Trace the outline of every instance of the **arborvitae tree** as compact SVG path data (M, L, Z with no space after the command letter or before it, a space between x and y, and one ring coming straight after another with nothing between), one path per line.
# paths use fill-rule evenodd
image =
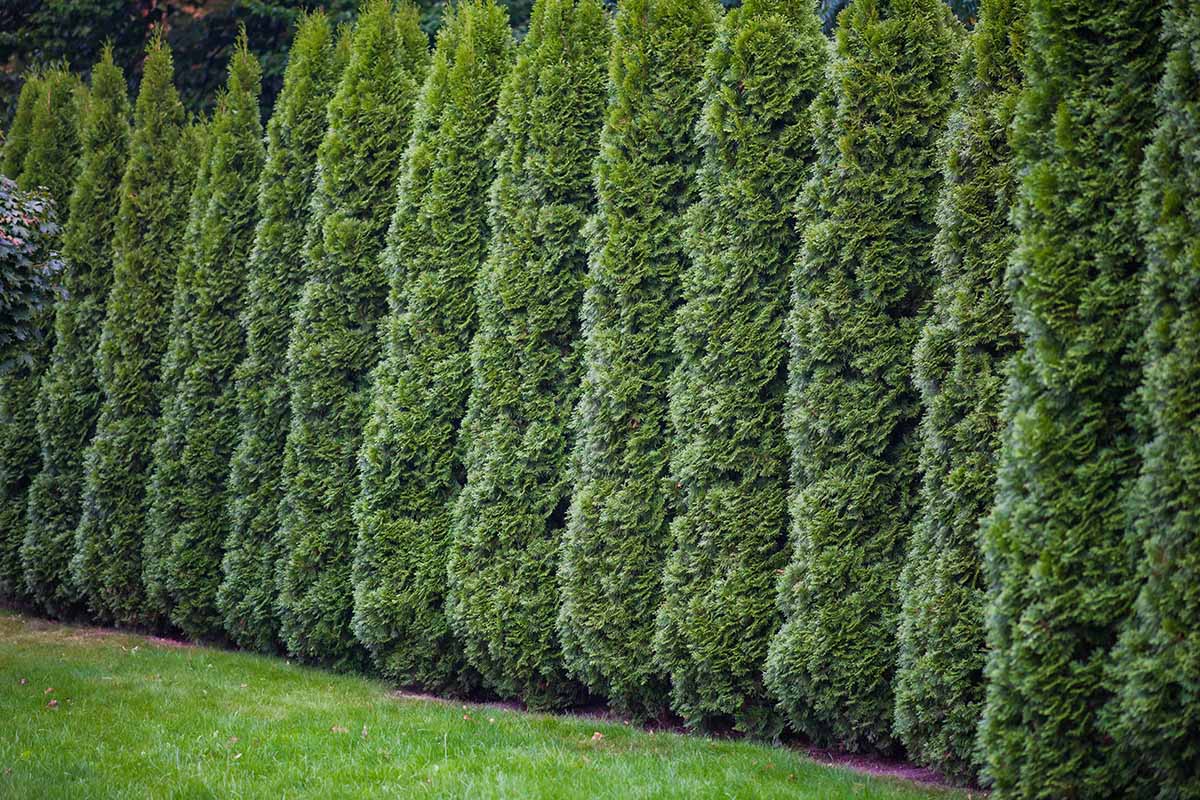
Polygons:
M141 554L146 525L144 511L145 489L161 395L159 378L169 319L172 280L186 223L187 204L195 174L195 139L183 136L184 111L172 82L173 67L170 51L160 38L150 44L137 103L128 165L123 178L115 237L114 274L96 360L103 399L95 436L86 454L82 512L71 565L73 577L94 615L126 625L150 622L142 583Z
M701 85L707 51L719 24L720 6L712 0L629 0L619 5L609 63L609 100L596 168L598 212L592 223L593 248L582 314L583 361L582 394L576 412L575 481L560 565L561 604L557 621L568 668L594 691L605 695L619 712L642 717L658 715L669 703L669 682L650 658L656 613L662 599L661 576L669 542L668 525L675 495L669 480L668 382L674 366L674 312L680 300L680 277L686 266L683 214L696 199L695 177L702 150L693 129L704 99Z
M230 525L217 600L228 636L238 645L262 651L275 650L278 642L274 572L281 557L278 536L278 512L282 491L280 481L289 414L286 362L288 336L300 291L306 277L303 258L318 148L326 129L326 108L343 64L329 19L320 12L301 19L289 57L284 84L267 130L267 152L258 197L259 222L250 259L242 322L246 338L246 355L236 372L239 421L238 443L231 462L228 490Z
M465 643L469 661L501 696L522 698L533 707L551 707L573 697L579 689L567 676L555 627L558 599L556 567L569 498L568 426L581 375L578 315L588 254L582 228L595 206L590 173L603 117L610 24L600 0L539 0L515 65L505 81L494 135L500 148L490 214L492 237L477 288L479 328L471 347L472 386L463 433L468 480L454 508L449 611L454 628Z
M24 167L25 158L29 148L29 137L35 106L44 88L40 72L30 71L25 77L20 91L14 116L5 138L3 151L0 155L0 172L15 181L20 177Z
M200 145L195 152L197 167L190 194L186 229L178 250L172 292L172 309L166 337L166 347L159 376L163 394L156 434L151 451L151 464L147 487L146 529L142 544L142 579L145 590L147 613L164 624L168 619L173 602L168 587L168 561L171 531L182 515L178 497L158 491L158 485L181 482L183 469L180 456L182 434L175 408L177 401L175 389L181 381L191 355L188 323L194 310L190 292L196 270L200 236L205 217L210 189L213 141L209 124L202 119L194 123Z
M944 183L939 203L933 261L940 274L934 295L933 308L914 353L914 376L922 397L920 470L922 474L921 505L900 579L899 659L895 683L895 731L911 756L961 780L973 780L981 766L974 741L982 708L985 649L983 564L978 543L979 522L991 510L1001 430L1000 418L1005 365L1018 346L1005 280L1006 267L1016 239L1009 215L1016 183L1008 134L1019 91L1025 0L982 0L980 21L958 67L957 105L950 119L943 160Z
M124 77L108 48L92 71L90 95L81 124L82 153L80 174L70 200L70 221L63 232L63 255L68 265L64 280L65 297L56 305L53 352L38 392L36 407L38 440L41 448L41 466L29 490L28 524L21 552L25 580L35 600L52 616L64 616L77 611L78 595L68 573L75 531L79 521L84 452L93 435L101 400L94 360L112 277L114 237L120 186L128 155L130 106Z
M1171 800L1200 797L1200 626L1200 419L1200 213L1200 73L1200 6L1188 0L1171 0L1164 19L1168 52L1165 75L1157 96L1159 123L1144 166L1140 213L1148 263L1140 314L1146 333L1139 407L1150 436L1142 451L1142 472L1134 497L1135 554L1140 560L1142 586L1133 617L1122 637L1114 672L1121 682L1115 738L1122 744L1121 758L1140 758L1149 780L1133 795Z
M831 104L820 146L833 148L822 160L805 199L804 245L793 276L792 345L786 425L792 448L792 557L779 588L785 622L772 641L766 681L799 731L819 742L857 749L892 747L893 690L899 603L897 582L917 507L920 399L911 377L913 348L924 321L936 274L931 262L937 196L941 182L938 145L951 105L953 67L960 54L960 25L939 0L857 0L840 16L835 58L830 67Z
M318 232L307 255L310 275L299 302L288 353L291 415L283 472L284 495L280 519L283 548L278 577L281 635L291 653L340 667L361 666L365 655L351 628L353 601L351 571L356 530L351 508L358 488L357 457L368 409L368 379L381 354L379 324L387 308L387 281L380 260L415 104L428 62L428 39L420 29L416 7L407 4L394 11L388 0L371 0L359 18L348 63L329 109L329 129L319 149L318 185L314 197L314 224Z
M264 158L258 98L262 72L243 34L230 62L228 84L208 132L210 155L208 180L197 231L192 267L177 284L174 311L179 316L178 344L170 344L179 371L178 382L169 387L155 453L155 472L151 482L148 538L163 543L164 578L171 622L191 638L213 638L222 634L223 620L216 603L224 545L230 527L224 497L230 457L238 433L234 370L243 353L243 337L239 319L245 270L255 232L259 174Z
M37 428L36 401L39 383L47 365L54 340L52 333L53 309L47 306L39 326L48 333L30 345L26 358L0 378L0 595L25 598L29 592L24 580L20 552L27 526L28 490L41 465ZM40 86L34 99L23 166L17 182L21 189L45 191L54 204L57 221L61 225L69 221L69 200L79 155L78 111L80 82L78 78L62 69L53 69L38 78Z
M459 5L440 31L434 61L420 101L384 259L392 284L383 361L373 377L371 412L360 457L361 491L355 510L360 535L354 561L355 631L384 674L396 681L452 690L469 689L473 677L444 614L451 506L465 478L457 432L464 414L470 385L469 346L476 327L474 283L488 243L487 201L496 155L487 134L495 116L500 84L509 69L513 47L506 10L490 0L474 0Z
M692 261L682 276L682 297L674 339L679 361L669 381L669 409L674 437L670 457L679 516L670 524L671 541L654 641L658 662L672 676L672 706L692 725L735 725L740 729L767 735L778 731L778 717L770 707L761 678L768 642L780 619L774 603L777 572L785 563L787 447L782 428L786 359L784 328L788 274L798 248L791 210L813 157L810 105L822 81L829 50L811 3L801 0L750 0L727 15L707 58L703 88L706 98L697 131L705 154L698 175L699 199L689 213L685 241Z
M996 508L983 528L988 594L988 686L981 738L988 774L1000 798L1128 797L1124 784L1129 760L1120 756L1102 710L1113 697L1112 653L1121 623L1133 609L1136 555L1127 532L1128 489L1137 482L1139 436L1134 422L1135 394L1141 375L1137 357L1144 322L1135 311L1144 260L1138 235L1138 174L1157 114L1152 96L1162 70L1161 17L1165 0L1140 3L1031 0L1024 88L1015 121L1015 158L1020 180L1014 217L1020 232L1008 275L1022 346L1015 358L1004 414L1007 425L999 463Z

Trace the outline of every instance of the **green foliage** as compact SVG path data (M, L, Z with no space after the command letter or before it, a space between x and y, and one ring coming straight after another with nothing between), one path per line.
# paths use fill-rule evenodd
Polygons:
M216 595L227 633L238 645L263 651L275 650L278 637L274 572L281 556L278 535L278 510L282 495L281 472L290 411L285 366L290 325L306 275L303 259L312 193L316 182L315 156L326 129L326 108L344 62L339 55L332 26L325 14L313 13L300 23L289 59L283 89L267 130L267 154L258 195L258 226L250 256L242 322L245 328L246 353L236 372L239 431L228 480L229 531L222 568L223 580Z
M158 576L164 580L171 622L191 638L216 638L223 632L223 619L216 602L224 547L229 527L225 499L230 457L237 437L237 412L234 371L243 353L243 335L239 319L245 270L255 232L259 176L264 158L258 102L261 70L243 38L230 63L228 86L208 131L209 173L199 209L192 265L180 269L173 312L178 323L166 363L178 371L178 382L164 388L169 392L155 445L155 462L151 480L148 540L164 544L158 555L165 563ZM148 552L144 567L149 569L152 563Z
M291 424L286 443L283 476L285 494L281 509L283 552L278 574L281 634L289 650L301 657L347 668L363 663L365 654L351 630L353 603L351 571L356 530L351 509L358 486L356 462L368 409L369 375L381 356L379 324L386 313L387 281L379 262L416 100L428 61L427 40L419 28L416 8L408 4L393 12L388 0L371 0L358 20L349 61L329 108L329 129L319 149L319 179L313 202L315 234L307 255L309 275L297 309L287 358L291 401Z
M924 405L920 434L921 505L900 579L899 657L895 682L895 731L911 756L961 780L974 780L981 765L975 745L978 720L982 712L985 641L983 611L985 590L978 539L978 524L993 506L1005 365L1018 346L1005 279L1006 268L1016 237L1008 215L1017 185L1008 133L1019 95L1025 0L982 0L981 19L958 67L957 105L950 119L943 163L944 184L939 202L933 260L939 273L931 311L914 354L913 372Z
M669 700L669 683L648 654L652 647L655 617L662 598L661 576L669 541L668 523L675 495L668 476L670 450L667 390L674 359L674 312L680 301L680 277L687 264L683 214L696 198L696 173L702 150L692 131L703 101L702 81L706 52L715 35L721 8L712 0L629 0L619 6L609 64L609 101L595 169L599 209L593 223L593 247L582 310L583 366L581 396L576 413L575 480L560 569L561 597L558 626L568 667L595 692L604 694L618 712L642 717L660 714Z
M1018 327L1025 342L1016 356L1004 415L1007 425L999 465L996 508L983 529L988 588L988 686L981 735L987 769L998 798L1135 797L1124 789L1129 759L1121 758L1101 711L1112 697L1112 647L1136 595L1135 554L1127 533L1127 496L1137 474L1139 437L1132 415L1140 372L1136 356L1144 322L1135 311L1144 260L1138 238L1138 173L1156 116L1151 98L1162 67L1161 18L1164 2L1106 4L1031 0L1025 82L1015 124L1016 165L1021 178L1014 215L1020 235L1008 272Z
M1145 332L1140 410L1147 425L1148 440L1142 450L1142 472L1134 494L1134 533L1142 583L1134 617L1123 634L1113 670L1119 681L1119 717L1113 735L1126 746L1120 758L1141 759L1149 779L1138 795L1166 800L1200 797L1200 664L1195 656L1200 650L1200 421L1196 401L1200 396L1200 220L1200 195L1200 57L1200 10L1193 1L1171 0L1164 18L1167 44L1166 73L1157 95L1158 125L1144 165L1140 215L1148 262L1140 309Z
M114 272L97 354L97 367L103 400L94 438L85 455L82 513L71 563L72 576L94 616L128 625L153 621L142 585L141 554L146 525L144 510L145 488L162 392L159 380L169 318L172 280L182 241L196 157L194 136L183 136L184 111L172 82L173 68L170 50L158 39L149 47L143 80L136 104L128 164L123 179L114 242Z
M492 193L491 240L478 285L479 328L471 347L472 384L465 429L467 481L454 509L448 609L454 630L465 642L468 659L495 691L537 707L552 707L573 698L579 689L567 677L555 629L558 595L555 568L569 500L568 426L581 375L578 315L588 254L582 228L595 207L591 169L602 121L610 23L599 0L538 0L528 34L502 90L499 115L493 133L501 149Z
M828 82L832 91L818 143L824 151L802 203L804 245L793 276L792 345L786 424L792 450L791 561L780 583L779 598L786 621L772 641L766 681L799 732L819 742L856 749L892 749L893 682L899 602L896 586L917 508L920 398L911 380L913 346L924 322L936 275L930 260L936 226L936 200L941 182L937 147L951 106L951 69L959 56L959 24L938 0L858 0L841 17Z
M784 558L787 447L782 428L786 359L784 326L788 274L797 250L791 207L813 157L810 105L822 81L828 50L811 5L805 0L751 0L728 14L707 57L703 89L707 97L697 131L705 154L698 174L699 200L689 213L685 242L692 260L682 278L683 305L678 312L675 345L680 360L669 382L669 410L675 438L671 448L671 472L679 496L655 637L657 660L671 676L673 706L691 725L733 723L741 729L766 736L778 731L778 719L769 706L761 678L769 637L779 624L773 589Z
M383 262L391 277L390 315L386 321L384 359L374 374L369 417L360 456L361 490L354 510L359 532L354 564L355 607L354 630L384 674L401 683L444 689L468 689L473 679L443 611L452 504L465 478L458 434L470 386L469 346L476 327L474 284L488 244L487 197L494 175L495 152L486 136L495 116L501 83L511 63L512 38L504 8L486 0L460 3L441 30L432 66L419 103Z
M75 532L80 516L80 499L83 481L83 454L94 432L101 401L94 360L113 272L113 242L120 196L119 191L128 155L130 132L130 108L124 76L107 49L92 71L91 88L81 123L81 171L70 200L70 220L63 233L63 253L67 266L63 284L66 294L56 305L53 351L36 400L37 434L41 449L41 464L29 491L28 524L21 552L25 580L35 600L52 616L63 616L77 611L78 595L68 574Z
M42 193L21 191L11 179L0 175L0 379L18 364L33 362L29 351L46 333L44 322L48 310L58 294L64 265L55 248L60 227L55 220L54 203Z
M0 155L0 173L15 181L21 176L30 142L30 135L35 107L44 90L40 72L30 71L24 76L12 121L6 133L3 151Z
M27 526L28 489L41 464L36 425L36 401L38 386L47 365L53 344L53 307L48 303L39 307L30 322L40 332L22 350L20 362L0 377L0 593L25 598L28 594L20 559L20 550ZM16 184L25 191L41 190L54 202L56 222L65 223L69 217L68 200L79 157L78 78L62 69L54 69L39 77L40 86L35 95L22 168Z

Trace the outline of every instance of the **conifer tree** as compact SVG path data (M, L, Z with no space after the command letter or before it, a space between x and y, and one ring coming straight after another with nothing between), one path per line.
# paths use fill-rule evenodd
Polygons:
M1016 238L1009 217L1016 182L1008 133L1019 93L1024 0L982 0L980 21L958 67L957 105L950 119L943 163L944 184L939 202L933 260L939 274L931 312L914 353L914 377L922 396L923 414L920 430L921 505L900 579L901 608L895 710L895 730L910 755L960 780L974 780L980 766L975 743L983 696L984 635L982 558L978 543L979 524L994 501L995 463L999 448L1004 366L1018 345L1004 275Z
M31 70L25 76L19 95L13 119L5 137L3 150L0 154L0 173L15 181L19 179L24 168L25 158L29 148L29 139L35 106L44 88L40 71Z
M496 155L488 139L502 81L510 64L513 46L506 10L490 0L474 0L459 4L440 30L433 63L419 102L383 263L391 278L390 313L386 323L384 358L373 377L371 411L360 456L361 490L355 509L359 538L354 560L355 632L384 674L395 681L446 690L468 690L473 676L443 614L451 505L465 477L457 435L470 387L469 347L476 321L474 286L488 244L487 201Z
M24 579L20 553L27 526L28 493L31 482L40 469L40 451L36 427L36 402L38 387L53 347L53 306L48 306L38 327L49 333L32 343L27 352L29 357L0 377L0 595L27 598L30 593ZM39 77L40 86L34 99L23 164L17 183L21 189L44 191L54 204L56 220L60 226L69 221L69 199L79 155L78 109L81 85L78 78L62 68L54 68Z
M93 67L90 92L80 131L82 151L79 176L70 199L70 221L63 230L63 255L67 268L64 279L65 296L56 306L53 352L38 391L36 406L38 440L41 448L41 464L29 491L28 524L21 553L25 580L35 600L53 617L77 612L78 595L70 579L69 564L80 513L80 497L83 479L83 454L92 437L101 401L94 361L113 273L113 239L120 196L119 190L128 155L130 106L123 71L113 63L112 50L106 48L99 63Z
M651 650L656 612L662 600L661 577L669 539L668 525L674 497L669 481L669 422L666 390L675 363L673 314L680 300L680 277L686 266L683 214L696 199L696 172L702 153L693 129L704 99L701 88L706 52L716 33L721 7L711 0L630 0L619 5L609 63L609 100L596 168L598 207L582 316L583 366L581 398L576 412L575 479L560 569L562 603L557 621L569 669L595 692L605 695L620 713L654 717L669 702L669 683L648 654Z
M343 62L329 19L320 12L305 16L298 25L284 77L284 84L267 129L267 154L258 196L259 221L250 258L242 321L246 338L246 354L236 372L239 422L238 443L231 462L228 490L230 525L217 600L228 636L238 645L262 651L276 650L278 640L274 572L280 557L278 525L283 454L289 419L286 362L288 336L295 307L306 276L303 259L315 173L316 152L326 130L326 110Z
M183 468L180 457L182 444L175 389L181 381L190 357L189 321L194 310L190 292L197 268L200 238L210 193L213 142L209 121L201 119L193 123L199 145L196 151L196 173L191 187L185 232L178 249L173 281L171 313L166 336L166 347L159 374L163 397L151 452L151 463L147 486L146 529L142 545L142 581L145 589L147 613L160 623L167 623L172 606L168 570L171 532L182 516L179 497L159 491L158 486L181 481Z
M839 16L835 58L830 69L831 107L822 147L837 147L822 161L806 200L804 243L793 277L792 346L786 425L792 448L792 558L779 586L785 622L773 640L766 680L798 731L818 741L858 749L892 748L893 690L899 600L896 585L915 516L919 487L917 422L920 415L919 396L911 380L913 346L922 327L936 276L930 260L935 230L936 200L941 181L937 148L951 105L953 67L959 56L960 26L940 0L858 0Z
M169 345L179 373L165 405L155 449L155 470L151 482L148 538L165 545L158 555L164 562L160 574L164 580L171 622L191 638L215 638L223 632L223 620L216 603L224 546L229 528L224 494L230 458L237 434L237 412L233 372L243 352L243 336L239 318L245 270L254 236L260 172L264 158L258 100L261 84L261 68L249 49L244 30L230 61L228 84L208 132L210 150L206 191L200 208L192 267L177 283L174 311L179 321L178 340Z
M1186 0L1171 0L1164 18L1168 51L1165 75L1157 93L1158 125L1144 164L1140 214L1148 264L1140 308L1145 337L1139 407L1149 438L1143 448L1140 480L1134 492L1134 533L1142 583L1134 614L1122 636L1114 671L1121 682L1114 737L1122 744L1121 758L1141 760L1147 782L1129 794L1168 800L1200 797L1200 647L1200 433L1200 269L1200 184L1200 33L1200 7Z
M449 568L451 624L465 643L468 659L495 691L537 707L551 707L570 699L578 689L567 677L555 628L558 594L556 580L557 557L569 499L568 425L581 374L578 315L588 254L582 228L595 207L590 170L597 148L605 101L605 65L611 27L600 0L539 0L513 70L504 83L495 133L500 150L490 212L492 237L478 285L479 328L471 346L472 385L463 435L466 448L467 484L456 501Z
M1024 87L1015 124L1015 158L1020 181L1014 214L1019 240L1008 270L1017 324L1024 341L1014 360L1004 415L1007 425L999 463L996 505L983 530L987 579L988 686L980 738L997 798L1138 796L1126 790L1128 760L1122 757L1104 713L1114 694L1113 647L1136 594L1135 553L1128 532L1128 489L1137 482L1139 433L1134 424L1135 394L1141 376L1136 357L1144 326L1135 309L1145 260L1138 237L1138 178L1144 148L1149 144L1157 111L1150 99L1162 71L1161 15L1166 2L1111 3L1030 1Z
M97 367L103 400L94 438L86 453L82 513L71 564L72 576L95 616L128 625L152 622L142 584L141 554L146 525L144 510L145 488L161 398L160 371L170 313L172 280L186 223L187 205L195 175L195 137L184 135L184 111L173 83L171 52L160 37L149 45L135 111L129 159L123 179L114 243L114 273L97 355Z
M342 668L360 666L366 658L351 629L353 601L351 571L356 530L351 509L358 488L357 457L368 409L368 379L381 354L379 327L387 309L387 282L380 261L405 146L411 133L412 111L428 64L427 39L419 27L416 8L407 4L393 11L388 0L370 0L359 18L348 63L329 107L329 129L319 149L319 180L314 199L314 224L318 232L307 256L310 275L299 301L288 352L291 424L286 443L283 476L285 491L280 517L283 552L278 578L281 635L291 653Z
M671 474L678 496L654 641L658 661L672 679L672 706L691 725L733 725L753 733L769 735L778 730L778 719L766 697L761 678L769 637L778 625L774 586L784 559L787 449L782 430L786 344L783 330L789 270L799 244L793 228L793 204L813 157L810 106L823 78L828 49L812 6L803 0L750 0L727 15L707 56L704 81L705 103L697 130L704 157L698 175L699 199L689 213L685 240L691 261L682 278L683 304L678 313L674 342L679 361L669 381L669 409L674 439L671 448Z

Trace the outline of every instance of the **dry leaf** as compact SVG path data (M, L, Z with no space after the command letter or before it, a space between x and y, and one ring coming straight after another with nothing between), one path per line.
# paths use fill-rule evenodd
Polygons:
M44 690L44 694L49 694L54 692L54 688L52 687L48 687Z
M600 732L596 730L591 737L592 741L599 741L603 739L604 735Z
M59 704L57 700L52 699L47 703L47 707L53 709L57 708Z
M331 731L335 733L341 734L348 733L348 728L340 725L335 725L331 727Z

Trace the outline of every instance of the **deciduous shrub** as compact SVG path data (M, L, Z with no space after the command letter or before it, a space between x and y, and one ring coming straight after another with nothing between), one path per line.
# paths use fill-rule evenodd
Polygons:
M501 148L492 194L490 251L478 284L479 329L471 346L472 386L464 432L468 481L454 509L449 611L453 627L464 640L469 661L501 696L522 698L533 707L553 707L575 696L579 688L567 678L555 626L558 598L555 568L569 499L568 422L577 397L580 372L578 314L588 254L581 228L594 208L591 174L603 112L610 25L600 0L538 0L515 66L504 85L495 133Z
M1024 89L1015 125L1016 164L1021 178L1014 215L1020 235L1009 272L1018 329L1023 336L1004 412L1007 427L1000 460L996 507L984 530L988 594L988 685L981 735L987 771L999 798L1125 796L1126 767L1101 713L1113 696L1112 649L1135 596L1134 553L1127 531L1127 497L1138 471L1138 435L1131 415L1140 374L1136 354L1144 325L1135 310L1144 263L1138 235L1138 174L1156 117L1152 96L1162 70L1161 17L1165 2L1107 3L1031 0Z
M706 52L715 35L721 7L711 0L630 0L619 5L609 63L609 101L595 169L598 204L582 315L583 363L581 398L575 415L574 485L560 568L561 597L558 624L568 668L594 691L606 696L618 712L644 717L659 714L669 703L669 684L661 669L650 658L656 613L662 599L661 578L669 540L668 526L675 496L669 477L670 435L666 388L676 360L673 347L674 313L680 301L680 277L687 264L683 215L696 198L696 173L702 152L693 130L704 98L701 87Z
M340 667L358 666L366 658L351 629L353 602L351 570L356 528L350 511L358 488L357 457L368 408L368 379L380 356L379 322L386 312L387 281L379 261L401 169L402 154L411 130L413 107L428 63L427 40L419 28L417 9L407 4L394 11L387 0L371 0L359 17L348 63L329 108L329 128L319 150L319 177L314 202L314 240L307 254L309 276L297 309L288 352L291 422L285 450L281 535L284 545L278 575L281 634L292 654Z
M780 622L774 601L777 571L785 563L787 447L782 428L786 362L784 330L789 272L798 250L792 207L813 158L810 106L822 82L828 50L812 5L804 0L750 0L728 14L708 55L704 79L705 105L697 128L704 154L698 177L700 199L689 214L686 244L692 261L682 278L683 305L678 313L675 343L679 360L669 387L672 429L671 472L679 498L664 582L664 602L657 621L655 647L659 663L671 675L673 707L692 725L733 723L742 729L769 736L781 727L763 688L762 673L769 638Z
M465 479L458 433L470 385L469 344L476 328L475 281L488 244L487 203L496 154L487 134L495 116L500 85L510 66L513 46L505 9L488 0L461 3L444 23L419 104L383 262L391 281L390 312L385 329L384 359L374 374L371 409L360 454L361 490L354 509L359 533L354 565L355 632L384 674L399 682L446 690L470 689L474 677L444 615L451 507Z

